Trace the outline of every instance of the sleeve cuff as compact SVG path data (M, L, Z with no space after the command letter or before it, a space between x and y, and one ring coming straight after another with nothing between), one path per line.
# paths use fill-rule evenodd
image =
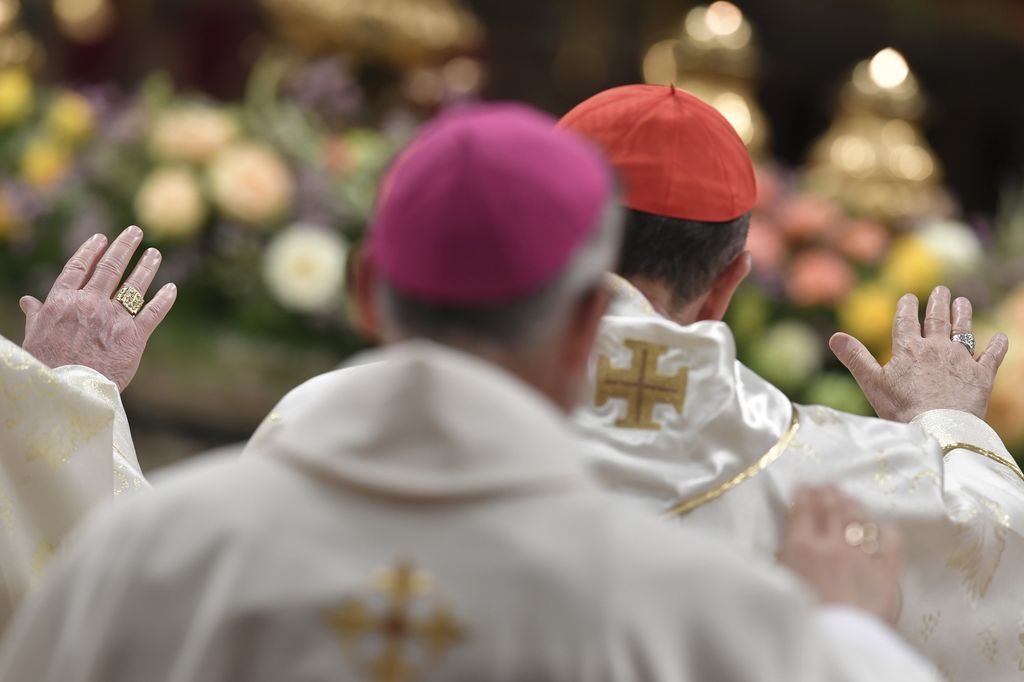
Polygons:
M964 450L975 453L1009 468L1024 479L1020 469L996 432L980 418L966 412L955 410L938 409L925 412L911 420L923 429L926 434L938 441L945 456L955 450Z

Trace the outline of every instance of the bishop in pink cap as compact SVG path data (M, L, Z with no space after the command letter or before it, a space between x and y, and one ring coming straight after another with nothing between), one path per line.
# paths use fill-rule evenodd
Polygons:
M470 307L507 302L537 290L552 281L597 228L613 197L613 176L596 150L574 133L555 130L555 120L524 105L494 104L466 107L443 116L432 124L398 157L383 184L369 237L371 258L382 277L399 292L416 299L444 305Z

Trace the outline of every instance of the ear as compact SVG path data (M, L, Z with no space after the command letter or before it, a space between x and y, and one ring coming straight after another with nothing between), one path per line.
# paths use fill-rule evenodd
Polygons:
M376 309L376 298L375 294L378 281L378 274L372 260L364 247L360 249L353 259L352 266L354 271L350 280L352 288L349 298L351 302L351 314L353 325L360 334L369 339L376 342L380 342L380 319Z
M575 374L584 372L596 338L601 321L611 300L611 291L601 283L583 296L576 308L568 330L565 350L564 365L571 373Z
M751 273L752 263L750 251L743 251L728 264L712 285L699 311L697 319L719 321L723 319L739 284Z

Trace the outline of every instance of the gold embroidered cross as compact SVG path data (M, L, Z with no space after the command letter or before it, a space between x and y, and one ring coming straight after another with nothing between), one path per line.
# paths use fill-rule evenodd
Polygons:
M368 601L353 596L347 599L331 614L330 623L344 647L357 661L373 682L408 682L421 673L426 665L437 660L466 636L463 628L445 604L435 600L424 608L414 608L419 600L429 600L433 595L433 581L429 575L416 570L411 562L399 561L395 567L380 571L373 581L373 594ZM375 597L384 597L382 613L375 613L368 604Z
M632 350L633 356L631 366L625 369L612 368L610 359L604 355L599 358L597 374L597 391L595 401L598 407L603 406L611 398L624 398L627 403L626 415L615 422L615 427L654 430L659 430L663 427L652 419L655 404L670 404L681 415L684 405L688 369L682 368L673 376L658 374L658 359L668 350L668 346L633 340L625 340L624 345Z

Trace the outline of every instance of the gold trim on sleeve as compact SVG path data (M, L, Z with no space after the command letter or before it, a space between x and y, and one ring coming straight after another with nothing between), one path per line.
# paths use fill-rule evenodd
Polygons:
M942 446L944 458L948 456L953 450L962 449L978 454L992 460L1009 468L1015 474L1024 481L1024 473L1014 464L1005 458L991 451L981 447L966 443L957 442Z
M790 426L774 446L755 463L718 487L702 494L676 504L664 512L664 516L681 516L706 503L718 498L728 491L765 469L772 463L777 460L790 445L795 437L800 425L797 408L793 406Z

